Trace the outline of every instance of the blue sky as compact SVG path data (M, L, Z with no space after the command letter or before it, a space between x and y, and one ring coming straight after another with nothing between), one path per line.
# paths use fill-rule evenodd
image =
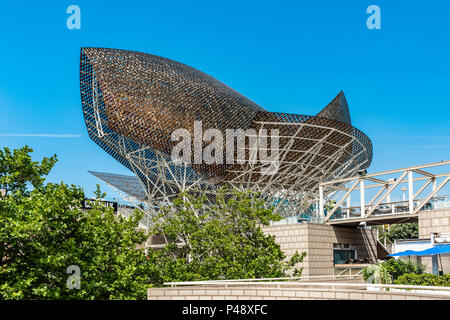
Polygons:
M378 1L230 1L224 2L202 1L74 1L3 2L0 11L1 48L0 97L0 146L16 148L27 144L33 148L36 159L57 153L59 161L48 179L83 186L89 196L99 181L86 170L94 170L126 174L130 173L88 138L82 114L79 87L79 47L92 46L135 50L158 55L179 61L212 75L270 111L315 115L343 89L349 104L353 125L365 132L373 140L374 158L369 172L398 168L450 159L450 77L450 23L450 1ZM366 7L376 3L381 9L381 30L369 30L366 26ZM81 30L69 30L66 26L66 8L73 3L81 8ZM21 134L42 135L70 135L65 137L45 136L16 136Z

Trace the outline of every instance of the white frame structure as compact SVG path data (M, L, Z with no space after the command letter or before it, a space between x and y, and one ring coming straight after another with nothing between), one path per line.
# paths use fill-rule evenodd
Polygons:
M438 194L450 181L450 160L440 162L368 174L363 173L353 177L323 182L319 183L319 215L324 223L337 222L344 222L352 220L366 221L374 216L374 213L384 208L384 212L377 216L386 217L398 215L415 215L434 199ZM408 192L407 200L392 202L391 197L400 185L406 185L407 189L402 189ZM355 192L359 192L359 207L351 207L351 195ZM369 200L366 194L368 189L375 189L375 193ZM344 217L333 219L337 212ZM359 215L355 216L351 211L359 211ZM432 173L431 171L436 169L443 172ZM325 217L326 208L329 211ZM327 208L327 203L332 205ZM345 203L346 207L341 207Z

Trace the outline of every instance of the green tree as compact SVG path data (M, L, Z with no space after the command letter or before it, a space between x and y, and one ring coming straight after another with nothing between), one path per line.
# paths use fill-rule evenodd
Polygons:
M46 174L48 174L56 161L56 156L43 159L41 163L31 161L30 148L24 147L11 153L6 147L0 154L0 176L2 188L7 188L7 194L0 199L0 299L140 299L145 298L152 272L152 265L139 246L147 239L144 233L138 230L139 213L128 219L116 216L112 210L98 201L93 202L90 210L79 209L85 195L80 188L63 184L44 183ZM78 290L76 274L72 274L74 268L79 268L80 274ZM32 190L25 189L28 184L33 186ZM105 196L98 191L97 197Z
M40 163L32 160L30 154L33 150L27 146L21 147L23 148L13 150L13 153L9 148L5 147L2 151L0 148L0 188L5 192L0 194L0 198L5 197L12 192L21 192L23 195L27 190L27 184L31 184L35 188L41 187L46 177L58 159L55 155L49 158L45 157L43 159Z
M226 196L223 189L212 205L205 206L206 196L195 196L183 194L173 201L173 206L162 208L161 212L156 218L151 234L164 237L167 244L163 249L154 252L154 258L159 278L153 280L159 284L168 281L181 281L283 277L289 274L301 275L302 268L294 268L302 260L306 254L296 252L292 258L288 260L273 236L264 234L261 227L269 225L270 221L276 221L282 218L271 209L265 208L264 202L255 195L245 192L234 192L233 196Z
M173 201L173 205L162 208L151 231L153 235L163 235L169 244L161 250L150 250L146 257L142 244L148 239L138 225L142 215L138 210L130 219L115 215L112 208L104 206L101 201L93 201L89 210L80 208L85 197L81 188L72 185L45 183L45 176L49 173L56 161L56 156L37 162L31 160L31 148L25 147L11 152L5 148L0 154L0 173L2 188L9 190L0 200L0 299L142 299L146 297L146 289L152 285L160 285L166 281L227 279L242 278L281 277L289 274L300 275L303 268L294 267L303 260L305 253L296 253L290 260L286 258L273 236L265 235L261 227L282 218L270 209L266 209L263 201L251 194L237 192L229 198L223 190L212 206L205 206L206 196L195 197L184 194ZM105 196L98 188L96 194L97 200Z
M389 228L386 234L387 238L392 242L393 242L398 239L413 239L418 238L419 235L418 230L418 223L407 223L403 224L398 224L389 226Z

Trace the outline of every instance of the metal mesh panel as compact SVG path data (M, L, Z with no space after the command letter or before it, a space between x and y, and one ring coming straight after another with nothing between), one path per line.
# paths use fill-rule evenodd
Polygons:
M350 125L351 123L351 119L349 111L347 102L343 91L341 91L324 109L317 114L318 117L323 117L331 119L340 121L346 123Z
M147 197L144 189L140 180L136 176L132 176L115 174L100 172L88 171L93 175L104 181L108 184L113 186L123 192L139 200L145 200Z

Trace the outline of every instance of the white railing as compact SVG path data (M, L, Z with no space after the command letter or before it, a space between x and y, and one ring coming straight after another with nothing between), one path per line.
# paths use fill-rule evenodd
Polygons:
M375 209L371 216L392 216L396 215L409 214L408 201L397 201L395 202L389 202L383 203L377 207ZM354 207L339 207L334 213L330 220L334 221L337 220L356 219L361 218L361 208L358 206ZM431 199L425 204L421 207L419 211L425 211L445 209L450 208L450 196L446 195L442 196L437 196ZM418 199L414 201L414 208L418 208L417 207L423 199ZM367 211L373 207L370 206L365 206L365 211Z
M226 283L231 282L229 283L238 282L252 282L250 283L269 281L301 281L313 279L315 280L319 280L324 279L322 280L333 279L331 280L338 279L343 279L347 278L352 279L356 278L360 276L360 274L354 274L352 275L343 275L337 276L337 275L315 276L311 276L291 277L269 278L257 278L241 279L219 280L210 280L217 282ZM165 284L178 283L176 282L166 282L168 283L163 283Z
M290 281L270 281L270 278L268 279L251 279L252 281L245 281L241 279L231 280L196 281L178 282L167 282L163 285L173 287L191 286L214 287L221 286L225 287L246 286L272 287L283 288L306 287L327 288L336 289L343 288L347 289L351 288L359 290L364 290L368 291L377 290L383 291L388 290L394 292L406 290L415 293L449 295L450 293L450 287L438 286L403 285L387 284L352 283L326 282L304 282L298 281L294 282ZM289 280L293 278L277 278L280 279ZM257 280L259 281L257 283L253 282Z

